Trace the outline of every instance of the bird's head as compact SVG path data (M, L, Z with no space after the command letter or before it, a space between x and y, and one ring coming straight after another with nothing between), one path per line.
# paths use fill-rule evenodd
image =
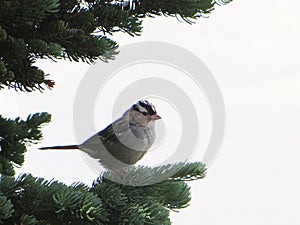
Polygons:
M132 122L137 123L143 126L147 126L146 125L155 121L161 119L161 118L157 113L155 108L154 105L149 102L145 100L140 100L131 107L129 111L129 117L130 123Z

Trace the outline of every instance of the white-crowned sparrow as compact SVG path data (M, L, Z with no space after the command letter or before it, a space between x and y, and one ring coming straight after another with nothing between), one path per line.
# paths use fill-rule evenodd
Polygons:
M86 153L93 158L99 159L102 165L109 169L118 170L123 167L134 164L141 159L151 146L155 139L155 121L162 118L156 113L154 105L144 99L135 104L123 114L123 116L112 123L103 130L92 136L81 144L79 145L56 146L39 148L43 150L48 149L79 149Z

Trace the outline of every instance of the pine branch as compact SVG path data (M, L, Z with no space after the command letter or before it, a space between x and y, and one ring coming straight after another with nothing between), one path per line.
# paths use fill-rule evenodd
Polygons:
M4 219L5 220L11 217L14 211L13 208L13 206L10 200L7 200L7 198L3 196L0 195L0 223L2 223Z
M129 186L116 183L102 177L89 188L85 185L81 183L76 183L70 186L54 180L49 181L24 174L15 179L8 176L2 176L0 179L0 218L7 224L48 224L55 225L59 224L63 225L68 224L86 224L90 225L99 224L111 225L116 224L167 224L171 224L169 216L169 210L180 209L186 207L191 199L190 194L190 188L185 181L177 179L178 180L167 179L155 184L144 186ZM202 169L196 169L196 164L202 168L202 163L182 164L173 165L181 172L177 175L183 178L195 176L196 172L200 175L204 176ZM147 167L141 168L136 168L136 171L145 172L150 176L158 171L162 171L173 167L167 166L153 168ZM189 170L193 174L188 174Z
M104 0L29 0L25 1L11 0L0 3L0 89L6 86L19 90L29 92L37 90L43 91L45 86L52 88L54 83L52 80L49 87L49 80L41 69L37 68L34 64L38 59L45 58L54 60L61 59L66 59L77 62L82 61L88 63L92 63L99 59L107 62L112 59L118 53L116 50L118 46L116 42L108 38L106 34L112 34L116 32L124 32L132 36L140 35L142 30L142 19L146 17L160 16L162 15L180 18L189 23L192 23L203 15L211 13L217 3L228 3L230 0L221 0L217 1L209 0L137 0L122 1Z
M13 175L14 171L13 166L21 166L24 161L24 155L26 151L26 145L36 143L42 138L42 134L40 130L42 124L50 122L51 116L46 113L37 113L33 115L29 115L27 119L25 120L18 118L14 120L10 119L5 119L0 114L0 174L5 175Z
M175 180L188 181L200 179L204 178L206 174L206 169L205 164L204 164L200 162L197 162L195 163L181 164L181 169L173 175L172 176L170 179L171 180Z
M124 174L120 174L113 172L108 171L102 174L104 180L110 179L108 180L120 181L122 184L122 179L126 179L126 184L134 186L139 185L151 183L156 181L169 179L170 180L187 181L201 179L205 177L206 167L205 169L205 164L199 162L197 163L189 163L179 162L181 163L170 164L164 165L159 167L153 168L145 166L140 166L136 167L132 166L128 166Z
M210 0L200 0L202 1L196 0L129 0L131 1L124 1L128 3L126 5L124 8L124 3L122 4L124 9L127 8L131 13L135 15L139 18L159 16L163 15L165 16L169 16L173 17L180 18L184 21L190 24L194 23L195 20L207 14L211 13L214 9L216 4L220 5L229 3L232 0L222 0L218 1Z

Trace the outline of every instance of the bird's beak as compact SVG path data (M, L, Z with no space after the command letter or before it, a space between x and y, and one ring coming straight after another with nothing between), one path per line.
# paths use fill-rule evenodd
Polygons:
M162 118L158 115L156 114L155 114L151 116L152 121L153 120L158 120Z

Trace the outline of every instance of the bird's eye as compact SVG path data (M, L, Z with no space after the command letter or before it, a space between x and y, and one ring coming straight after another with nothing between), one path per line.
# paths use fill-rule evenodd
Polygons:
M143 115L147 115L149 113L145 112L142 112Z

